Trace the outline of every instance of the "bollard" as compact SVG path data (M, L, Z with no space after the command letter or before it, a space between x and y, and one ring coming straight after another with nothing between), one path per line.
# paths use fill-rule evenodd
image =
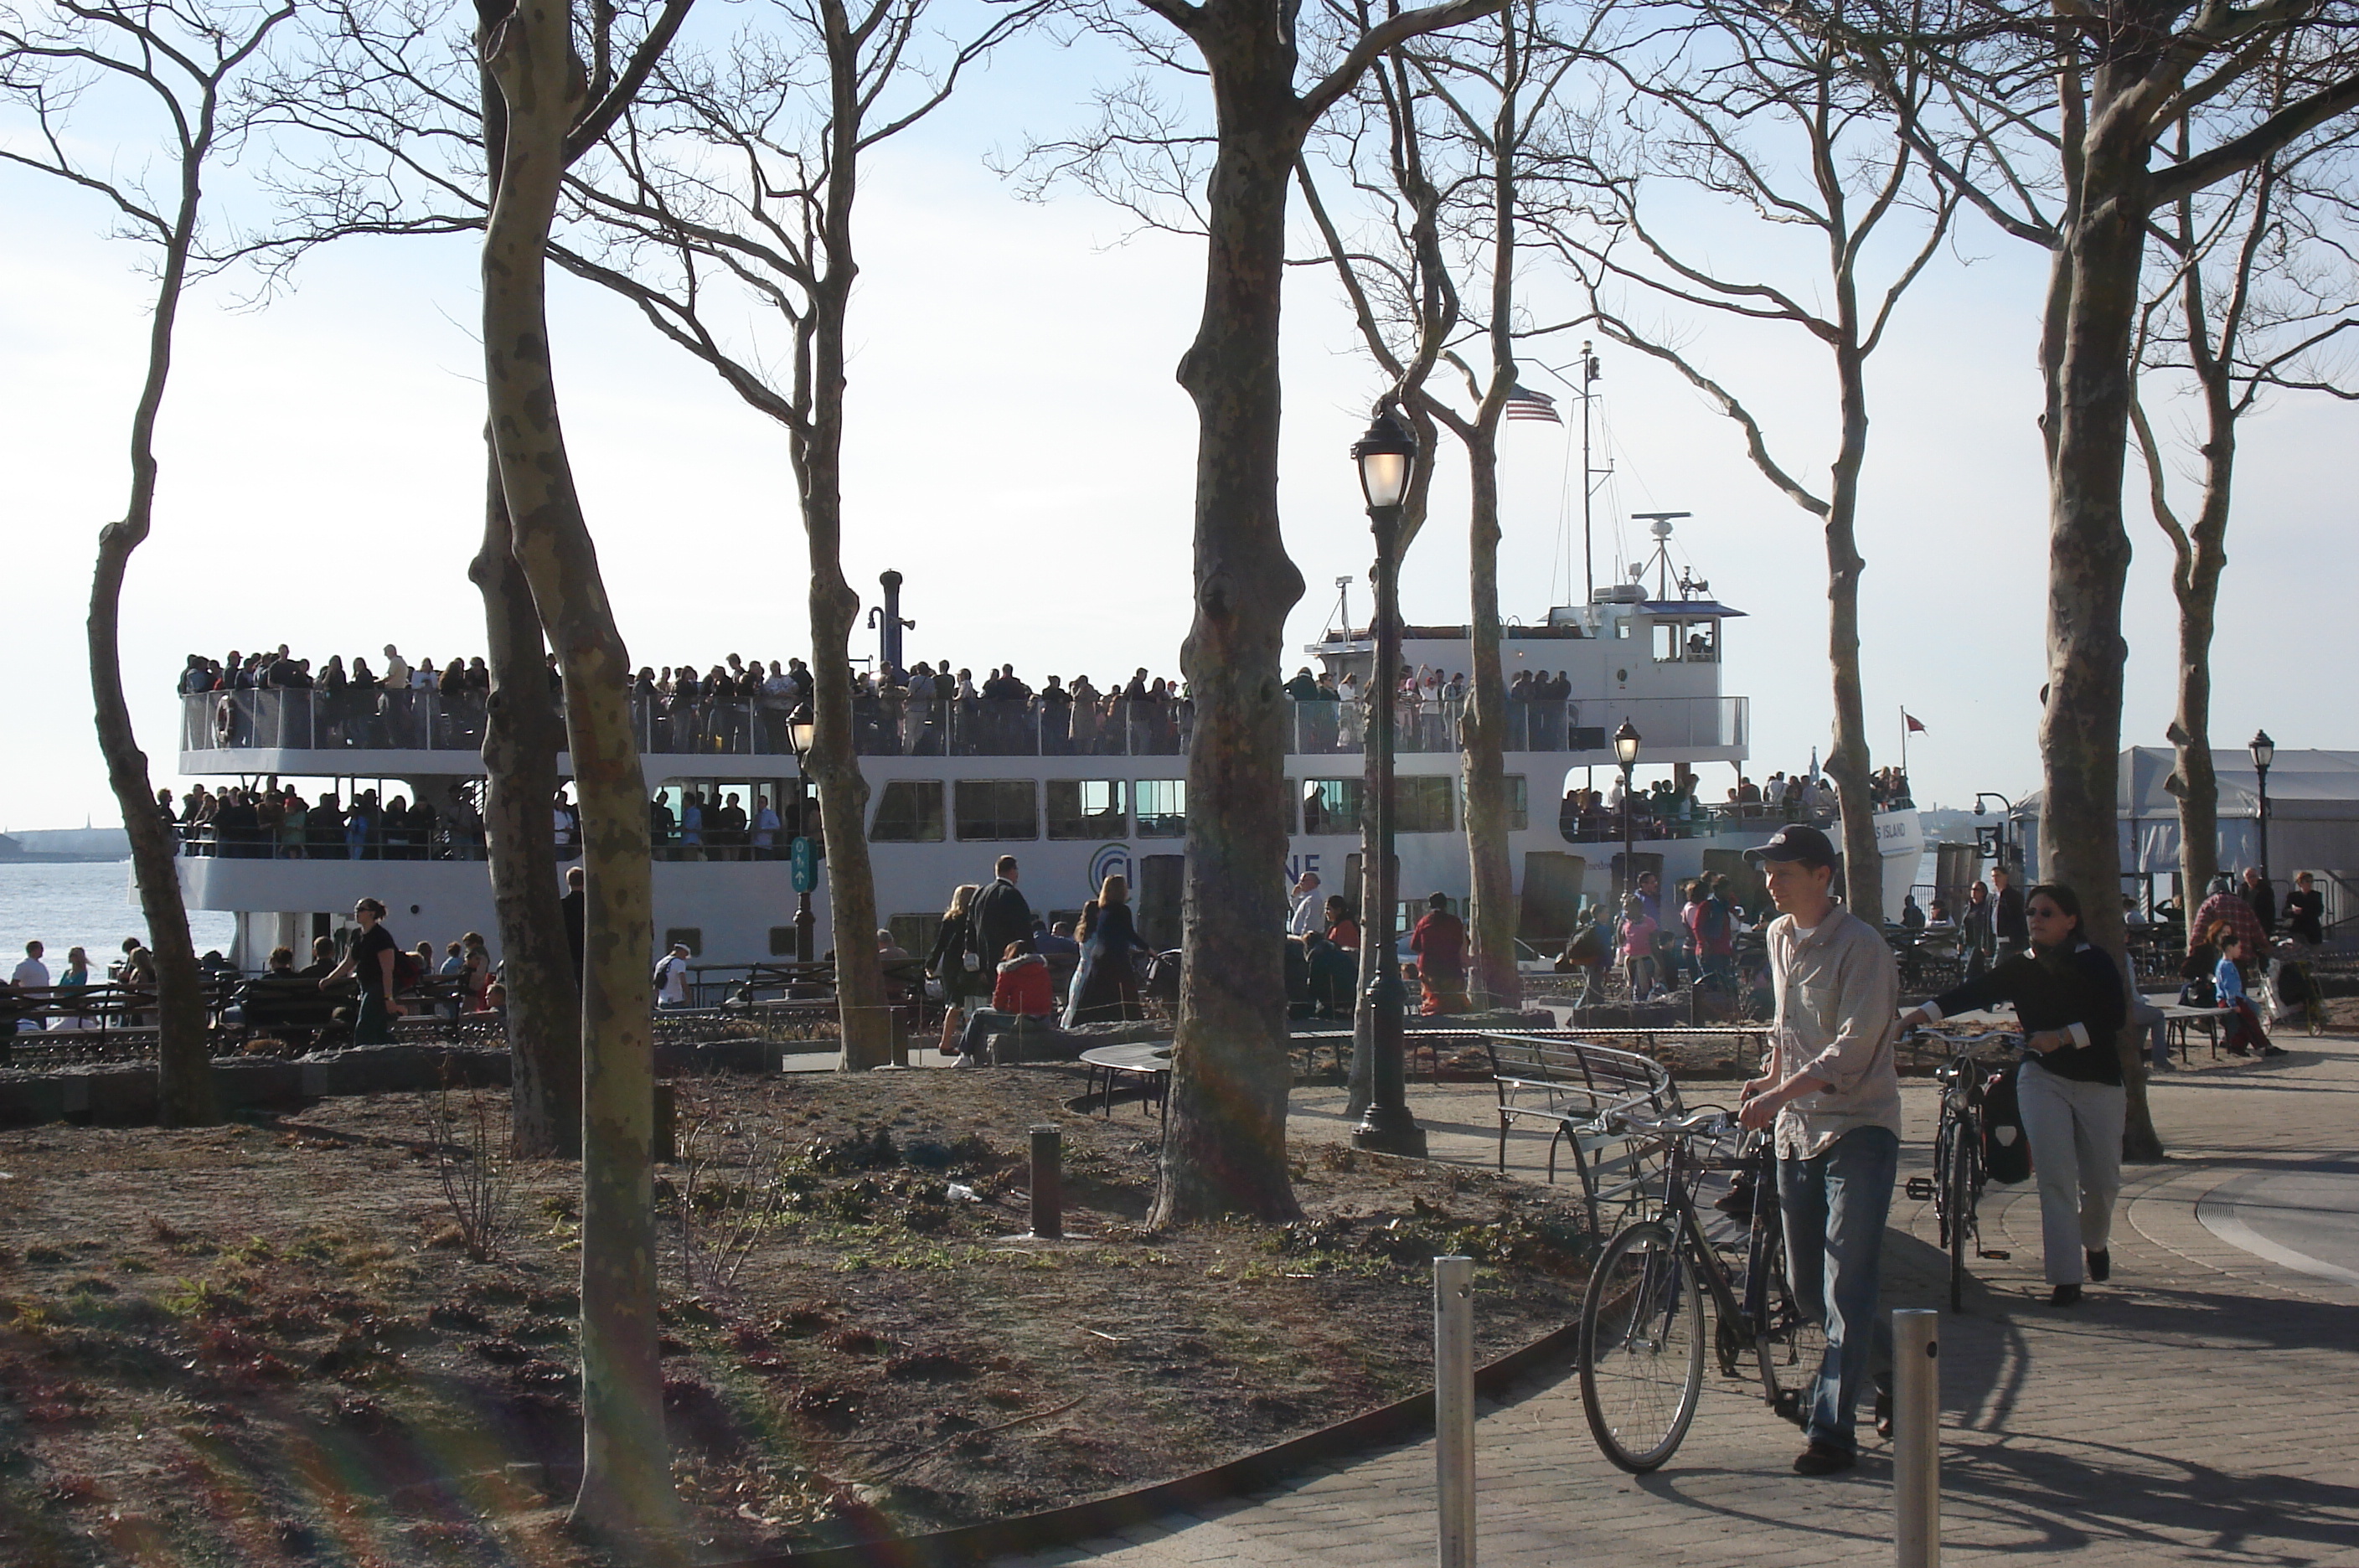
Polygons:
M1893 1453L1897 1568L1938 1568L1940 1558L1939 1420L1939 1313L1920 1309L1893 1312L1894 1367L1894 1422Z
M1437 1257L1433 1262L1436 1445L1439 1568L1473 1568L1475 1562L1474 1371L1472 1313L1473 1260L1463 1257Z
M1053 1238L1061 1237L1060 1129L1052 1124L1031 1127L1030 1209L1031 1234L1036 1237Z

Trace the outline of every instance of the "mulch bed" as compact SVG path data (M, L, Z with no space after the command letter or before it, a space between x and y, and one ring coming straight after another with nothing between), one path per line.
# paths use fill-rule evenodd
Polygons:
M1592 1240L1566 1195L1475 1172L1297 1145L1298 1225L1145 1231L1157 1158L1152 1121L1069 1113L1079 1073L1030 1070L711 1080L679 1086L679 1160L659 1169L666 1370L675 1468L708 1555L732 1557L1023 1514L1196 1471L1401 1398L1429 1382L1431 1257L1466 1251L1479 1263L1478 1354L1486 1360L1562 1325L1573 1313ZM472 1257L443 1187L476 1138L506 1139L505 1103L454 1094L439 1127L418 1094L328 1101L286 1117L190 1132L46 1127L0 1137L0 1562L46 1564L587 1562L558 1525L578 1467L578 1171L556 1163L521 1166L502 1207L511 1231L488 1258ZM1051 1122L1064 1131L1068 1241L1026 1241L1026 1129Z

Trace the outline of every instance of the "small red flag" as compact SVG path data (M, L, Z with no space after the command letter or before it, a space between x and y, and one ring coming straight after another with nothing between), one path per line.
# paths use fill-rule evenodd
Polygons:
M1902 713L1908 733L1914 734L1928 733L1925 725L1908 713L1904 708Z

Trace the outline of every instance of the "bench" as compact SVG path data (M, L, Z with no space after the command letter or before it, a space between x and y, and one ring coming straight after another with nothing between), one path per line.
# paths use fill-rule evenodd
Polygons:
M1668 1068L1645 1055L1587 1042L1488 1033L1484 1036L1497 1098L1499 1170L1505 1171L1508 1132L1517 1120L1538 1120L1552 1126L1547 1168L1549 1183L1555 1182L1559 1143L1570 1147L1593 1229L1598 1228L1601 1204L1635 1201L1653 1173L1651 1160L1659 1151L1660 1140L1633 1136L1618 1127L1615 1116L1630 1112L1655 1118L1680 1114L1680 1097Z

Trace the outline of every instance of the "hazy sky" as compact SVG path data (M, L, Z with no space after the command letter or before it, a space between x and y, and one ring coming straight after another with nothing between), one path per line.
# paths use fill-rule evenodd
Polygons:
M983 158L1082 125L1103 55L1037 41L1018 48L939 120L874 163L862 200L847 466L847 572L869 596L886 567L905 572L909 658L1105 680L1140 664L1174 675L1187 617L1193 409L1172 378L1201 303L1201 243L1164 235L1125 242L1125 219L1078 191L1022 203ZM176 775L174 679L184 654L288 644L317 661L397 643L411 659L481 652L480 604L462 572L480 530L481 408L473 245L456 239L357 243L307 262L293 294L240 311L235 280L207 285L190 300L163 427L157 532L135 561L124 609L124 666L158 782ZM1894 760L1902 704L1929 727L1908 750L1920 803L1967 804L1974 790L2035 789L2046 551L2033 349L2043 257L1971 223L1919 289L1871 373L1875 425L1862 534L1867 709L1878 765ZM92 199L0 169L0 513L8 559L0 828L75 825L113 812L89 723L82 627L95 528L123 506L125 433L146 331L147 281ZM805 652L803 548L782 435L626 309L560 274L554 284L561 403L608 583L635 662L657 665ZM1802 764L1828 733L1823 548L1811 524L1747 465L1734 429L1670 376L1608 346L1603 387L1618 475L1600 503L1600 558L1611 561L1617 513L1685 508L1680 554L1748 618L1731 626L1727 687L1754 700L1755 775ZM2320 700L2315 681L2354 663L2352 408L2288 398L2246 425L2216 654L2215 742L2234 746L2263 724L2283 746L2359 746L2351 703ZM1365 573L1369 540L1347 454L1377 387L1328 278L1299 270L1286 300L1286 542L1309 585L1288 630L1290 648L1319 633L1341 575ZM1797 339L1698 324L1690 347L1753 401L1797 468L1823 473L1827 361ZM1506 435L1505 612L1540 620L1562 570L1566 435L1522 423ZM2174 627L2164 548L2134 464L2127 743L2159 744L2170 713ZM1405 609L1421 623L1464 618L1463 469L1444 448L1436 517L1407 563ZM1734 258L1760 244L1749 217L1703 214Z

